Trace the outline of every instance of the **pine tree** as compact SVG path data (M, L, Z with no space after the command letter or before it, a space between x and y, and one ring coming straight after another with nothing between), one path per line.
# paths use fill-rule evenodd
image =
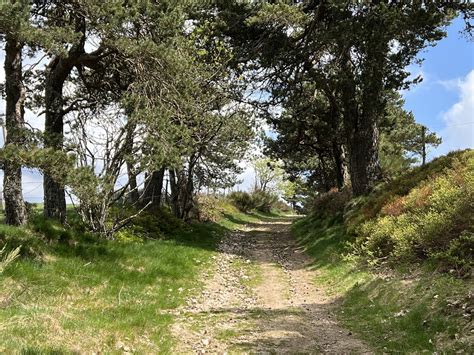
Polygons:
M23 83L22 52L24 44L23 34L25 30L28 11L28 7L25 2L7 3L3 2L0 6L0 35L3 35L5 40L5 93L6 99L5 122L6 129L5 146L14 147L21 147L24 140L24 118L25 88ZM13 225L22 225L26 223L27 219L27 214L22 192L22 178L21 165L12 158L3 162L4 177L3 184L3 191L5 202L5 223Z

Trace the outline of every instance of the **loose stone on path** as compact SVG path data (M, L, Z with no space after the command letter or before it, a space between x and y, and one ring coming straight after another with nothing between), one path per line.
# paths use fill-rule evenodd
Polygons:
M323 290L314 286L315 272L308 268L312 261L296 244L289 231L290 218L281 218L246 226L244 231L229 233L222 241L218 248L219 254L214 257L214 270L203 274L204 289L200 294L189 299L187 304L176 316L176 321L172 329L177 343L175 353L201 354L205 353L222 354L230 352L237 353L371 353L368 347L345 329L339 326L331 315L332 301Z

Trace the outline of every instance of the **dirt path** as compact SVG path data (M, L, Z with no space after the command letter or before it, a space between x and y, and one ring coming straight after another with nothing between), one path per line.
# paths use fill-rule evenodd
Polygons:
M189 300L187 306L180 311L173 332L178 342L175 353L322 353L370 353L367 347L346 330L338 326L331 312L331 300L325 296L325 292L314 285L314 271L307 269L311 261L296 244L289 232L290 218L279 218L256 224L246 226L243 231L230 234L222 241L215 265L215 270L207 276L205 289L199 297Z

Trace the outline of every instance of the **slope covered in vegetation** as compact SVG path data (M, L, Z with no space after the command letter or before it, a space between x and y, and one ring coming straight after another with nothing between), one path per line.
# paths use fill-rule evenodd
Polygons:
M472 342L472 289L473 243L474 151L468 150L453 153L435 160L425 166L416 168L392 182L381 185L371 194L365 197L350 200L347 194L339 192L329 193L316 199L313 213L295 224L293 229L296 236L314 258L315 267L320 271L317 282L331 286L332 293L342 298L338 308L338 315L345 325L364 337L375 346L384 351L450 351L462 349L467 350Z

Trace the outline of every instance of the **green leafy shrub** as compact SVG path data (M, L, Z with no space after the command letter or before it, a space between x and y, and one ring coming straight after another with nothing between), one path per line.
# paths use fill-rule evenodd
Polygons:
M278 197L274 194L267 192L259 190L258 190L253 193L252 193L251 197L253 201L254 208L258 211L266 213L270 213L272 209L274 209L278 201Z
M279 200L274 204L273 208L279 211L284 212L292 212L293 210L288 204L280 200Z
M255 201L252 195L247 192L241 191L235 191L231 193L230 193L228 197L231 201L239 210L243 212L247 212L255 208L256 208Z
M313 210L318 216L323 217L330 217L335 215L339 213L344 210L345 206L349 201L351 197L351 193L347 190L340 191L336 189L333 189L326 193L322 193L316 196L313 201Z
M197 203L198 216L198 220L204 222L217 222L221 218L224 213L223 203L225 203L222 198L214 195L198 195L196 199Z
M441 271L455 272L459 276L469 275L472 271L474 267L474 233L469 231L463 231L459 237L460 238L453 239L449 244L447 250L434 253L433 257L439 264Z
M132 234L141 238L154 239L160 239L167 235L172 234L178 231L181 231L187 227L184 222L173 215L169 209L165 208L157 208L155 209L148 210L134 218L128 226L126 230L122 235Z
M363 255L372 262L386 260L418 260L433 257L443 260L445 267L454 267L464 272L472 259L472 253L460 251L461 245L469 246L472 241L474 188L474 157L472 152L465 152L451 158L448 167L442 171L421 182L404 195L394 194L378 207L378 214L370 219L366 217L355 230L358 236L355 248L358 254Z
M288 206L280 201L279 200L277 195L272 193L260 190L258 190L251 193L241 191L233 192L228 196L229 200L242 212L248 212L252 210L256 210L260 212L266 213L270 213L274 209L279 209L284 205L284 210L289 210Z

